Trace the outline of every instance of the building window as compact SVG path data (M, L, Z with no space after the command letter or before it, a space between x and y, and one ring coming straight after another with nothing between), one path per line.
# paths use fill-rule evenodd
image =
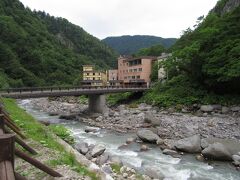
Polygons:
M128 79L131 79L131 76L128 76Z
M128 70L131 72L132 72L132 69Z
M87 73L87 76L89 76L89 73Z
M134 69L134 72L137 72L137 69Z
M132 76L132 79L135 79L135 76Z
M140 78L139 74L136 78L139 79L140 79Z
M139 70L140 73L142 70L142 68L137 69Z
M92 74L95 75L95 73Z

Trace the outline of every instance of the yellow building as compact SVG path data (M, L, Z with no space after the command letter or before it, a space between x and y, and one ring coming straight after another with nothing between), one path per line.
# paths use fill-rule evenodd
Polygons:
M82 85L87 86L103 86L107 85L107 74L104 72L100 71L96 71L94 65L83 65L83 78Z

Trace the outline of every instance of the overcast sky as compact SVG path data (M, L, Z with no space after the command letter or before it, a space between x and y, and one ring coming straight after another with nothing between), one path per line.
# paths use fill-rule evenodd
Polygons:
M168 37L180 37L182 31L194 25L198 17L202 15L206 15L210 9L212 9L218 0L20 0L24 5L30 7L31 9L42 10L54 16L66 18L71 22L80 26L93 35L101 39L109 36L132 35L153 35L167 38Z

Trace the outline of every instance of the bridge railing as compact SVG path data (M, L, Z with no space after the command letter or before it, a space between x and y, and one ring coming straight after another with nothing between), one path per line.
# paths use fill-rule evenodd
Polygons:
M32 93L34 92L38 92L51 91L49 92L56 91L75 91L83 89L83 90L86 89L92 90L101 89L126 89L139 88L137 89L143 88L147 88L147 86L145 85L126 85L122 86L61 86L43 87L30 87L16 88L0 89L0 93L21 93L28 92Z

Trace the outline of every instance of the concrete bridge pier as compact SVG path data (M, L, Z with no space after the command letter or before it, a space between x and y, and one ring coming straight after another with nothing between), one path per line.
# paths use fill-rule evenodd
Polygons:
M106 96L103 94L96 94L92 95L89 95L88 99L89 103L88 106L89 112L100 113L104 113L107 107L106 106Z

